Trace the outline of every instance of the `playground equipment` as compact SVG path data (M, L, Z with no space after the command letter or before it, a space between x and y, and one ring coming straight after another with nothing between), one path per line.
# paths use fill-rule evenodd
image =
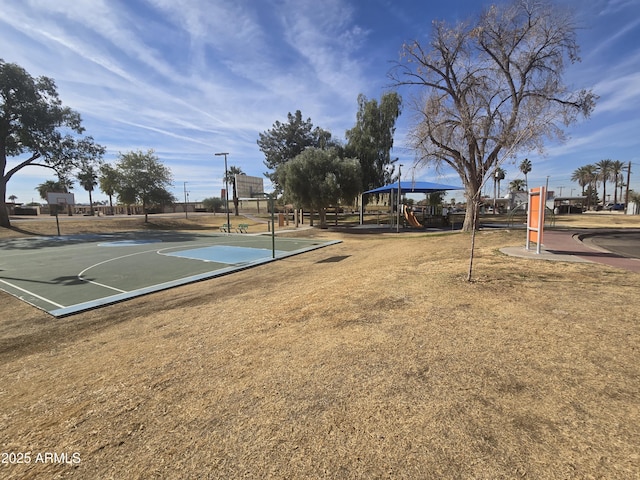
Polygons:
M404 216L408 223L412 226L416 228L424 228L424 226L418 221L413 212L408 209L405 206L404 211Z

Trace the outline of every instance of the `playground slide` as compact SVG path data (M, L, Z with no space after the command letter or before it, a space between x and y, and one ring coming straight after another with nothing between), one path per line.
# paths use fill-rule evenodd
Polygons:
M404 214L405 217L409 224L414 227L419 228L424 228L422 224L417 220L414 214L410 211L405 209Z

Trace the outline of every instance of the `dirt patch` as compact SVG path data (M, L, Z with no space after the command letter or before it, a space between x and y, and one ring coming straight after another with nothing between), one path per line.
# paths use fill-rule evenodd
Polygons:
M523 231L479 231L474 283L465 283L470 238L466 234L349 234L313 230L288 234L343 240L340 244L231 275L162 292L58 320L0 291L0 440L3 452L30 452L30 464L0 464L1 478L637 478L640 462L638 455L640 367L638 309L640 275L595 264L541 262L504 256L497 251L504 246L524 244ZM105 231L107 223L84 221L64 223L66 231ZM70 462L36 462L38 452L68 453ZM119 231L143 228L128 218L125 225L115 220L107 228ZM22 223L21 230L48 234L43 222L39 228ZM188 229L180 220L170 219L173 228ZM215 228L216 222L208 220L196 228Z

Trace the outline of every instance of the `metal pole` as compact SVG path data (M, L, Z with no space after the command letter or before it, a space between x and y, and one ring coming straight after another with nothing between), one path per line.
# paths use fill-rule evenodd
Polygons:
M631 173L631 162L630 160L628 164L626 192L625 199L625 204L624 211L625 215L627 214L629 202L629 189Z
M393 205L395 204L394 195L394 189L392 188L390 192L390 215L389 219L390 223L390 229L393 229L394 218L393 209Z
M185 217L187 220L188 216L188 212L187 214L188 206L187 198L186 183L188 182L184 182L184 188L185 206Z
M222 152L220 153L215 153L216 156L224 156L225 168L225 204L227 216L227 234L229 234L231 229L230 218L229 206L228 201L228 177L227 162L227 158L228 152Z
M270 195L271 203L271 223L272 245L272 258L276 259L275 258L275 217L274 213L275 207L275 203L273 194Z
M546 188L543 191L542 187L539 197L538 215L537 234L536 254L541 254L541 249L542 237L543 233L542 231L544 224L544 216L546 205Z
M399 233L400 214L401 198L401 170L402 164L399 164L398 181L398 188L397 209L397 217L396 232Z

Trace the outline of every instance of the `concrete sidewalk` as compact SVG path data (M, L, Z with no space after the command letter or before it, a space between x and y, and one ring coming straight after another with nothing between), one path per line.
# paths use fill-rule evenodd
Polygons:
M538 260L574 262L591 263L598 263L635 272L640 273L640 259L627 257L610 252L591 243L587 244L582 241L581 237L586 236L589 232L582 230L545 230L543 243L540 254L536 254L536 244L531 244L531 250L526 250L525 246L507 247L501 249L502 252L508 255Z

